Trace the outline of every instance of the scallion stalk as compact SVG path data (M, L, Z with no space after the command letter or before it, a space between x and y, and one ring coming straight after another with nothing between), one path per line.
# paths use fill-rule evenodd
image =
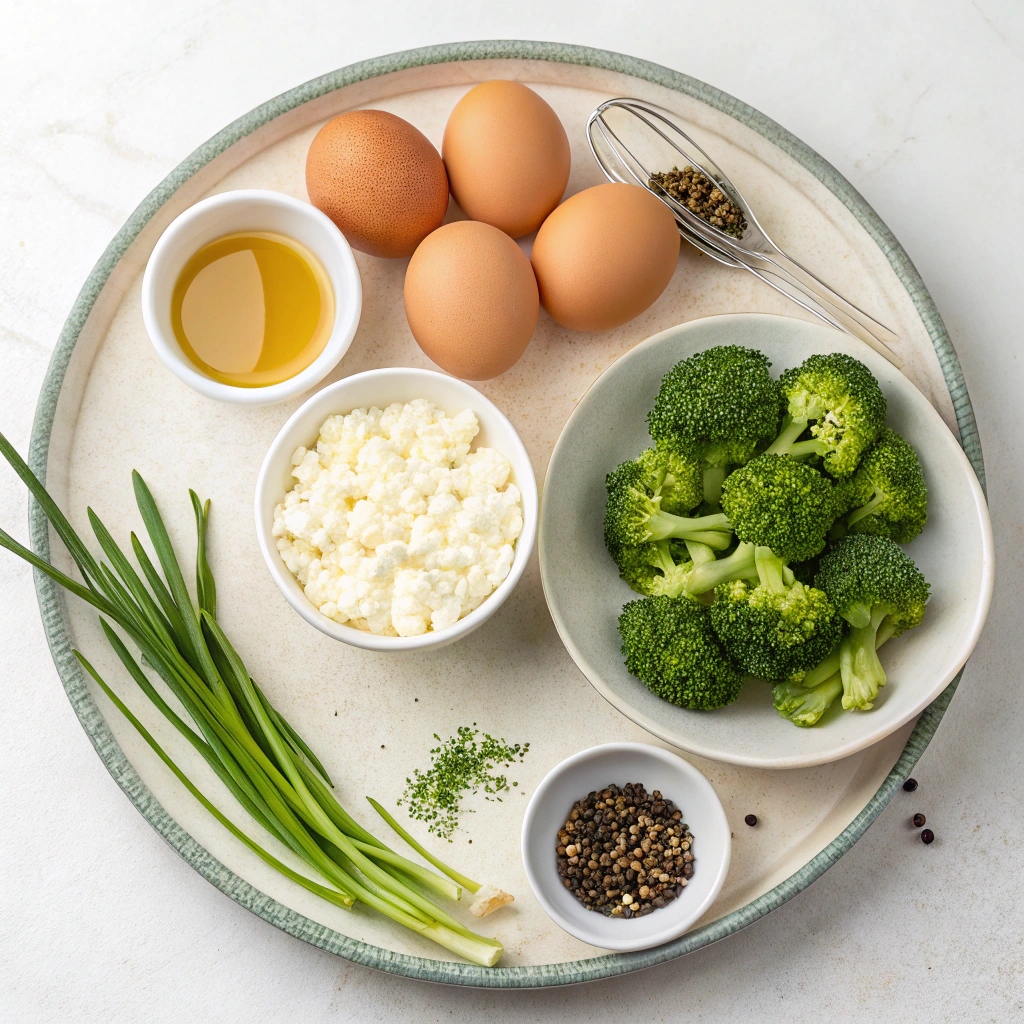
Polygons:
M474 933L423 893L459 901L462 885L475 891L479 886L440 863L398 827L399 834L448 877L443 877L391 850L350 816L332 795L330 778L313 752L259 689L217 620L216 584L207 557L210 505L190 491L197 532L194 605L155 500L141 475L133 473L134 492L145 530L157 558L155 563L134 533L130 542L141 576L93 510L88 510L90 524L106 562L94 557L19 454L0 433L0 452L26 485L73 558L83 583L56 569L0 529L0 544L97 609L107 640L142 693L200 755L251 818L303 862L313 878L286 865L230 820L193 784L79 651L73 652L100 689L190 793L235 837L278 872L310 891L342 908L358 901L474 963L493 967L504 950L498 941ZM154 670L192 723L175 711L142 667ZM141 663L128 651L122 633L140 650Z

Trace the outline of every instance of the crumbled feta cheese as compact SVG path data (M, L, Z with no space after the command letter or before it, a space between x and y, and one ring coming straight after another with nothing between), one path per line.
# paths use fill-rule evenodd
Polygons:
M514 545L523 528L521 494L510 480L511 466L501 453L491 448L470 449L480 427L471 409L451 417L422 398L404 405L364 409L326 419L314 449L298 448L292 456L293 485L275 510L273 532L283 562L303 587L307 597L324 614L339 622L381 635L412 636L449 627L477 607L508 576L514 557Z

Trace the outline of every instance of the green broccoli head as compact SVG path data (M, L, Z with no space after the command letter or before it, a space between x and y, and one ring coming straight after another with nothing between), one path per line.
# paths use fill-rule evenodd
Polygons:
M724 550L731 542L731 528L725 516L718 514L696 518L687 518L663 511L661 507L662 498L659 491L651 489L651 472L638 459L622 464L606 477L607 497L604 521L604 534L607 547L614 557L617 549L671 538L698 541L718 550Z
M632 460L621 464L606 477L607 497L604 522L604 532L606 544L614 556L614 549L639 546L647 543L652 539L648 527L649 519L660 510L648 488L650 478L638 461Z
M823 550L827 532L835 517L835 503L832 484L818 471L789 457L765 453L757 457L727 476L722 493L722 507L739 540L759 546L768 546L783 562L807 560Z
M742 671L721 648L712 628L708 607L685 597L652 596L634 600L625 605L619 618L619 630L627 670L638 678L656 695L680 707L698 710L710 710L730 704L738 696L743 679Z
M814 585L828 595L841 615L855 628L863 627L880 614L892 625L895 637L922 622L929 593L929 584L911 558L890 538L869 534L854 534L843 539L822 558Z
M782 431L768 450L775 454L807 455L814 454L822 456L825 469L836 478L846 478L853 474L865 452L878 439L885 425L886 400L875 377L863 363L845 353L811 355L798 367L785 371L779 383L787 408ZM799 442L798 438L809 426L812 437L809 441Z
M710 611L712 625L718 638L729 655L746 671L770 682L779 681L819 664L840 641L842 632L841 621L831 601L822 591L796 582L784 587L781 593L766 585L753 586L745 580L735 580L717 587Z
M648 416L649 431L655 440L669 440L693 450L708 466L717 467L745 463L777 435L781 411L781 401L778 386L768 371L771 364L763 353L740 346L720 346L700 352L676 365L664 377L653 408Z
M843 538L822 560L814 585L826 592L850 627L840 646L840 668L844 692L843 707L870 710L880 688L886 684L886 675L877 654L879 627L896 636L922 622L929 593L929 584L912 560L891 538L870 534L853 534Z
M655 581L659 575L655 565L657 559L656 544L645 545L608 545L609 552L618 567L620 576L629 587L640 594L650 594Z
M660 496L660 507L662 511L675 514L685 514L698 506L704 498L702 469L698 459L690 453L667 441L661 439L655 446L644 451L636 460L642 470L645 489Z
M773 687L773 705L780 715L800 727L810 727L816 725L826 711L843 692L843 687L840 675L836 672L813 687L805 687L799 683L789 681L777 683Z
M843 510L848 512L844 524L848 532L876 534L891 538L899 543L908 543L922 531L927 521L928 494L920 462L914 448L892 429L886 427L877 441L866 453L859 468L851 479L840 484L837 491Z

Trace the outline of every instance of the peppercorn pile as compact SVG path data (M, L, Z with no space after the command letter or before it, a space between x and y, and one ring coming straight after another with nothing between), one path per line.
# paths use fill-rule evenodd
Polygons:
M748 225L741 209L733 203L716 183L688 165L681 172L676 166L669 172L657 172L651 175L650 186L654 192L667 194L713 226L734 237L741 238Z
M649 914L679 896L693 874L692 836L677 807L656 789L650 795L640 783L628 783L622 787L611 785L576 802L559 834L556 850L558 871L566 888L587 908L611 916L627 918Z

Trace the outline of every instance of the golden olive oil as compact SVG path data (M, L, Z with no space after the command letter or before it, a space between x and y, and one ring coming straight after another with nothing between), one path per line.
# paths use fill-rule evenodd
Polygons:
M173 290L171 314L174 334L184 353L201 372L218 381L240 387L259 387L279 383L300 373L321 354L334 326L334 297L329 279L318 260L307 249L291 239L268 231L230 234L201 247L186 263Z

